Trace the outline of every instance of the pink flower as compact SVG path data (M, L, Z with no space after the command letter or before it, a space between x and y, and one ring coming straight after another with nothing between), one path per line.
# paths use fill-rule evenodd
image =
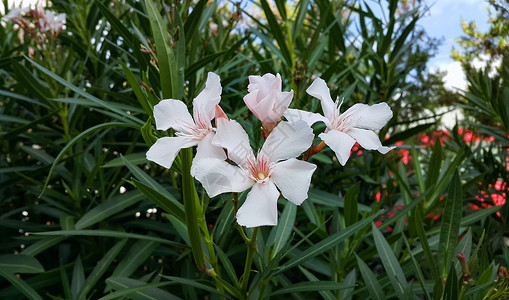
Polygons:
M240 225L248 227L255 227L267 225L277 225L277 201L281 192L283 196L294 204L299 205L306 199L312 175L317 167L313 164L295 158L310 147L314 138L313 130L304 122L300 121L291 123L287 122L280 122L268 137L259 153L255 156L249 142L249 137L240 124L233 120L221 123L217 130L216 135L213 140L213 145L221 146L226 149L230 160L234 162L236 166L230 164L223 159L215 158L210 158L195 160L195 178L200 181L210 197L229 192L241 192L251 188L245 201L237 212L237 221Z
M288 109L284 116L290 121L303 120L310 126L315 123L321 121L325 123L327 127L319 136L335 153L341 165L345 165L350 156L350 151L353 145L357 142L364 148L370 150L378 150L380 153L385 154L396 147L390 147L382 146L378 136L373 130L378 130L386 125L393 115L391 110L386 103L381 103L373 105L359 104L355 104L343 113L340 113L341 104L338 100L334 103L330 95L330 91L323 79L317 78L307 90L307 93L320 100L324 115L295 109Z
M212 129L211 121L214 117L216 106L219 103L222 90L219 76L209 71L205 89L193 100L193 116L191 116L185 103L179 100L169 99L163 100L154 106L154 117L157 130L167 130L172 127L176 132L174 137L165 137L159 138L156 142L148 151L146 155L147 159L167 168L171 168L174 160L180 149L198 146L197 153L195 159L206 157L213 157L226 158L223 148L210 145L215 133Z
M253 113L262 123L263 127L269 132L273 129L280 120L284 113L288 108L293 97L293 90L289 92L282 92L282 82L279 73L275 76L269 73L262 76L249 76L248 94L244 97L244 101L248 107Z

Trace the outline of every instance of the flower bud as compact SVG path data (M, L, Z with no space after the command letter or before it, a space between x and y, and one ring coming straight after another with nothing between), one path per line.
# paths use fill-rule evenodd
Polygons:
M289 92L282 92L282 82L279 74L275 75L269 73L262 76L249 76L248 94L244 97L244 101L253 114L262 122L262 124L266 131L270 132L276 125L280 121L282 116L288 108L289 105L293 97L293 90Z

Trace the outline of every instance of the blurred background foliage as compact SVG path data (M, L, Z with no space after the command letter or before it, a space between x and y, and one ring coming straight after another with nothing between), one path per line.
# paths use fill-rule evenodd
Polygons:
M467 74L468 86L465 91L445 90L442 74L430 72L426 65L438 45L418 24L428 8L419 1L390 0L216 1L53 0L47 9L67 15L64 29L44 35L34 27L21 28L10 21L1 21L0 40L0 299L171 299L236 298L415 299L509 299L509 242L508 229L509 127L508 2L493 0L489 32L479 33L474 24L462 23L465 35L459 39L461 48L452 52ZM181 191L182 164L179 156L170 171L147 161L144 155L157 136L151 110L160 99L172 97L189 103L200 92L208 71L219 74L223 88L221 104L228 116L238 120L250 135L253 145L261 146L260 122L248 111L241 98L247 93L248 76L279 73L283 79L283 90L296 92L291 107L320 112L319 102L304 92L317 75L329 83L333 97L344 98L345 108L357 103L388 102L395 116L379 134L386 145L399 145L386 156L354 147L350 162L342 168L328 148L310 160L318 166L307 201L300 207L280 203L279 227L263 227L258 237L255 267L247 293L240 286L246 248L234 225L232 197L223 195L210 200L198 185L198 193L206 218L206 228L201 228L205 242L213 242L213 249L204 247L207 258L218 267L216 277L210 277L194 263L183 210ZM444 110L461 109L464 116L453 128L444 128L440 121ZM488 60L487 67L478 70L470 64L474 58ZM36 24L37 20L27 14L25 19ZM457 253L464 253L465 259L456 258ZM319 133L323 125L313 127Z

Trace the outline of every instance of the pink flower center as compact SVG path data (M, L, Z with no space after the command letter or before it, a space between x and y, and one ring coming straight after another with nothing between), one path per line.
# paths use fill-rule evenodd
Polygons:
M269 162L268 158L264 155L260 153L256 159L247 159L248 176L252 179L258 183L263 183L267 181L270 177L272 173L274 164Z
M332 121L331 119L331 129L346 133L347 132L359 122L360 118L357 113L357 111L352 111L347 113L341 114L340 111L340 106L336 100L336 105L334 111L334 116Z
M191 124L187 123L185 124L181 124L181 126L184 130L176 133L176 136L180 136L189 137L197 140L201 140L211 132L211 127L203 122L197 122L197 124Z

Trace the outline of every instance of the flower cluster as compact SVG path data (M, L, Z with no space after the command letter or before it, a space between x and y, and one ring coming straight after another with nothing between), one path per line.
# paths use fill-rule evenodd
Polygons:
M1 20L5 22L11 22L18 26L23 34L33 39L40 44L43 44L56 39L66 22L66 14L64 13L57 14L50 10L45 9L39 6L31 9L29 8L14 8L10 10L8 14L2 17ZM20 35L21 39L24 35Z
M382 129L392 116L392 111L385 102L371 106L364 104L357 104L340 114L341 103L333 101L325 81L318 77L308 89L307 93L321 101L323 115L289 108L293 95L293 91L283 93L280 75L249 76L248 94L244 98L244 102L262 124L262 132L265 142L259 152L255 154L249 143L249 136L237 121L229 119L219 105L222 89L219 76L210 71L204 89L193 101L193 115L192 117L183 101L172 99L163 100L154 107L154 119L158 130L175 129L175 136L159 138L147 153L147 159L169 169L180 149L197 146L197 152L192 164L191 173L202 185L209 196L213 197L223 193L238 193L250 189L245 201L236 213L237 222L242 226L253 227L268 225L277 225L277 201L281 196L299 206L307 198L312 176L317 166L306 161L311 156L327 145L334 151L340 163L345 165L350 155L350 150L356 142L365 149L378 151L384 154L395 148L383 146L374 130ZM311 126L317 122L323 122L326 126L325 131L318 135L322 143L313 147L315 137ZM210 122L215 118L215 129ZM303 159L296 159L304 153Z

